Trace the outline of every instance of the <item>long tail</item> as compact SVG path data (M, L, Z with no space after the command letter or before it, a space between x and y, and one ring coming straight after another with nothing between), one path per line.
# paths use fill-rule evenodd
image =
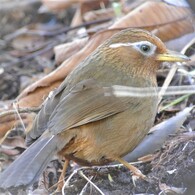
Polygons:
M33 144L17 159L1 174L0 175L0 189L19 188L23 188L32 184L36 181L47 165L53 156L58 150L57 144L58 142L58 137L56 136L52 136L48 137L41 137Z

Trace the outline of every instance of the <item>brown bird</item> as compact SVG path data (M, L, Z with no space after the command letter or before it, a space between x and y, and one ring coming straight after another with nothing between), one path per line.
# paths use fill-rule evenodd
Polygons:
M43 171L55 153L65 157L66 161L64 171L65 171L70 159L81 165L89 166L96 165L102 165L114 161L118 161L123 164L133 172L137 176L144 178L144 175L136 168L124 161L122 157L133 150L140 142L148 132L153 124L157 108L158 99L157 95L138 97L126 96L117 94L114 86L118 85L142 88L151 87L155 95L157 85L156 78L156 72L161 62L166 61L186 61L190 58L178 53L172 53L166 49L165 45L154 35L146 31L138 29L126 29L116 34L101 45L71 72L59 87L46 100L43 105L34 122L34 126L27 136L27 144L34 142L27 150L0 175L0 188L6 189L11 188L25 187L34 183Z

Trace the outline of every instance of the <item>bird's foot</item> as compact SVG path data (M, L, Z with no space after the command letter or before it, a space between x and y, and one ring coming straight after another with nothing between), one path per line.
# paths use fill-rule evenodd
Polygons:
M136 186L135 184L136 180L140 179L147 180L147 178L139 169L134 166L130 164L126 161L121 158L115 158L115 160L116 160L122 164L129 169L132 173L132 178L134 186Z

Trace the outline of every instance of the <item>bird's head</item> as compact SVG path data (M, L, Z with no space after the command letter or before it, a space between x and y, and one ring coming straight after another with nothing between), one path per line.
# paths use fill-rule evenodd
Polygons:
M147 31L139 29L127 29L121 31L113 36L106 42L102 45L101 49L101 53L113 68L118 68L122 71L128 72L132 75L147 76L152 76L150 75L156 76L156 72L161 62L179 62L188 61L189 59L188 57L182 54L170 51L169 51L161 40L151 33Z

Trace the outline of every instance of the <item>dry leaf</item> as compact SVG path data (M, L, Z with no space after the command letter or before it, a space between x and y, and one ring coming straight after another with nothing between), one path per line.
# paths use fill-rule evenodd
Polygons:
M49 85L46 86L42 85L44 86L39 86L39 88L35 88L33 92L34 93L29 93L28 96L24 96L22 99L21 97L20 101L16 104L20 105L18 106L23 108L28 107L36 107L40 106L43 101L47 98L47 96L49 93L50 92L59 86L62 80L57 80L55 77L56 81L57 82L52 83ZM42 98L37 98L37 97L41 97Z
M11 129L21 124L21 120L19 118L16 114L11 114L13 115L9 115L4 117L0 117L0 142L1 144L9 133ZM33 113L27 113L29 114L24 113L22 114L20 114L20 116L24 125L25 125L26 131L27 132L31 129L32 125L32 121L34 120L35 116L35 114Z
M184 47L185 45L186 47L186 43L190 42L195 36L195 32L187 34L186 34L180 37L169 41L165 43L168 49L175 51L182 51ZM188 53L187 55L189 56ZM191 62L193 61L188 61Z
M13 136L15 137L6 138L4 141L4 145L10 146L16 148L14 147L26 148L25 142L24 138L23 138L20 136Z
M55 47L54 46L55 60L56 64L58 65L60 64L71 56L73 55L83 48L86 44L88 40L88 38L84 38L82 39L74 40L74 41L67 43L59 45Z
M90 1L92 0L88 1L90 0L86 1L83 1L77 9L75 14L71 23L71 26L74 26L79 25L83 23L83 16L86 12L96 9L100 9L102 4L104 4L105 7L109 2L109 0L96 0Z
M97 20L100 20L106 18L111 18L115 16L114 10L112 8L108 8L106 9L96 10L90 11L84 14L83 16L83 20L86 22Z
M80 3L86 0L62 0L58 1L50 0L42 0L43 5L49 9L50 10L55 12L64 10L65 9L76 3Z
M89 23L89 21L100 20L106 18L114 18L116 16L115 13L114 9L112 8L107 8L105 9L95 10L86 12L83 16L84 21L88 21ZM125 3L125 1L121 1L120 3L122 4L122 9L121 11L123 15L127 14L134 9L139 6L143 3L149 0L136 0L138 1L134 1L129 4Z
M194 31L192 23L193 18L191 10L189 8L183 7L172 6L165 3L149 1L145 3L138 7L111 26L111 28L121 28L129 26L130 27L137 27L144 28L149 27L150 30L156 30L155 34L164 41L166 41L179 37L183 35Z
M0 126L0 143L3 141L8 134L10 130L14 127L17 122L18 121L14 119L10 122L6 122L8 123L2 124Z
M4 148L0 148L0 153L5 154L9 156L15 156L21 153L20 152L18 149L16 149Z
M169 194L173 195L177 195L182 194L180 195L184 194L185 190L186 192L186 188L180 188L166 185L165 183L160 183L159 186L160 189L162 194L167 195L171 195Z
M43 5L49 9L50 10L54 12L61 11L75 4L89 3L89 4L94 2L95 5L97 1L98 5L99 4L102 2L108 2L108 0L94 0L96 1L92 0L94 1L88 0L62 0L58 1L50 0L42 0Z

